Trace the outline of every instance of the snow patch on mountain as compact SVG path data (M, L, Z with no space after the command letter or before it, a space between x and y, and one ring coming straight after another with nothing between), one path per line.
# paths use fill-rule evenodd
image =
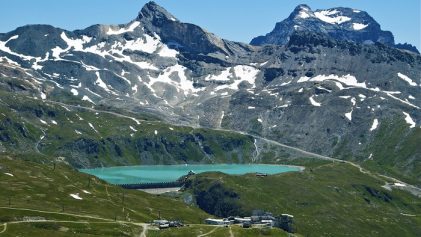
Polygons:
M412 79L405 75L401 73L399 73L397 74L399 78L405 81L410 85L413 86L417 86L417 82L416 84Z
M353 23L352 26L353 29L356 30L361 30L365 29L368 25L368 24L357 23Z
M99 133L97 129L96 131L96 128L92 125L93 124L89 122L88 125L97 133Z
M321 105L321 103L315 101L312 95L310 98L309 96L309 100L310 102L313 106L320 107Z
M100 75L100 73L98 72L96 72L97 80L96 79L95 84L104 89L105 91L110 93L111 91L101 78Z
M88 96L84 95L82 99L82 101L87 101L93 104L95 104Z
M330 24L341 24L343 23L351 20L352 19L346 16L340 15L341 13L337 10L321 10L323 11L318 11L314 12L314 15L320 20Z
M106 34L109 35L118 35L129 32L133 32L141 23L138 21L133 21L129 26L125 28L121 28L117 30L114 30L111 25Z
M82 39L72 39L66 36L65 32L62 32L60 36L66 43L68 46L69 47L65 50L67 51L71 49L72 48L77 51L83 51L83 45L90 42L92 39L92 37L84 36L82 36Z
M345 117L350 121L352 121L352 119L353 107L350 112L346 113L345 112Z
M76 194L69 194L71 197L77 200L81 200L84 199L79 196L79 193L74 193Z
M162 83L174 86L176 88L177 92L183 92L186 97L189 94L193 93L193 94L204 89L199 88L195 88L193 85L193 81L189 80L186 75L186 70L188 69L181 65L177 64L167 68L155 78L151 77L150 80L149 84L146 85L150 88L153 88L154 83Z
M372 131L376 129L377 129L379 122L378 124L378 119L374 119L372 125L370 129L370 131Z
M9 42L13 40L15 40L19 38L19 35L15 35L11 37L8 40L4 41L0 41L0 51L6 52L7 53L18 57L21 58L26 61L29 61L34 59L35 61L42 60L40 57L36 57L30 56L25 55L14 52L8 47L5 45Z
M414 128L416 125L416 123L415 122L409 114L410 113L402 112L404 114L406 123L410 125L410 128Z
M330 75L319 75L312 78L308 77L302 77L297 80L298 83L307 82L309 81L320 82L327 80L337 81L347 86L352 87L367 88L367 86L365 82L358 82L358 81L355 76L349 75L349 74L341 76L340 76L332 74Z
M212 74L205 77L205 81L229 81L232 77L232 73L230 71L231 68L226 68L226 69L222 71L218 74Z
M235 78L233 82L229 84L220 85L215 88L215 91L217 91L225 89L238 90L239 86L242 82L246 82L252 85L252 88L255 88L255 81L257 76L260 71L260 70L250 66L242 65L238 65L232 68L234 74L233 78Z
M76 96L80 93L75 89L73 88L70 90L73 95Z

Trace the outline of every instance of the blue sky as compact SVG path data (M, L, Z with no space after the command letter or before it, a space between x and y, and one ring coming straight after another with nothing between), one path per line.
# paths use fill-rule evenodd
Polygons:
M421 48L421 21L420 17L421 7L420 0L310 0L255 0L251 1L241 0L157 0L155 1L182 21L196 24L224 38L242 42L249 42L253 37L270 32L276 23L287 17L297 5L303 3L307 4L313 9L329 8L340 6L355 8L366 11L381 24L383 29L392 31L397 42L408 42ZM71 30L84 28L96 23L107 24L125 23L135 18L138 12L147 1L143 0L18 0L3 0L0 12L0 32L7 32L25 24L49 24L58 27Z

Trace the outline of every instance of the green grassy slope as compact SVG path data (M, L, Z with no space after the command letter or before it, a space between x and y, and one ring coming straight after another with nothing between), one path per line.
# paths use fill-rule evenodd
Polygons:
M35 154L34 158L39 159L51 157L62 157L74 167L90 167L147 164L206 163L231 162L249 162L253 156L254 148L252 137L226 132L207 129L196 129L189 127L175 126L147 117L121 115L100 110L70 106L52 102L38 100L31 97L4 91L0 91L0 152L18 154L23 156Z
M212 216L195 207L189 206L180 201L170 198L152 195L136 190L124 190L118 187L107 184L94 177L76 171L64 164L48 165L30 162L3 156L0 160L0 236L43 236L47 237L68 236L140 236L145 223L149 223L160 214L162 218L173 220L180 220L185 223L185 227L160 231L149 226L146 236L181 236L186 237L209 233L207 236L230 236L229 228L225 228L202 225L204 219ZM239 227L232 227L233 237L258 236L286 236L285 232L278 229L267 230L256 229L244 230ZM77 194L82 200L73 198L70 194Z
M401 119L397 119L390 121L384 121L379 128L375 135L375 137L367 149L367 157L372 153L372 159L367 159L362 162L364 166L371 169L384 174L401 179L413 184L421 185L421 128L408 129L408 125Z
M148 231L148 237L196 237L202 235L209 237L227 237L231 236L238 237L268 237L272 236L280 237L289 236L286 232L276 228L268 229L269 228L259 229L261 228L244 229L238 226L224 227L216 227L195 225L188 228L175 229L171 229L160 231Z
M196 176L190 180L189 191L196 197L198 205L203 204L202 208L216 214L243 215L250 214L252 210L256 209L269 211L275 214L288 213L294 215L296 231L307 236L417 236L421 231L421 200L405 192L397 190L389 191L381 187L385 182L362 173L356 168L344 163L328 163L311 167L300 173L288 173L260 178L253 175L241 176L229 176L222 174L210 173ZM210 200L215 200L211 205L205 206Z
M9 159L2 157L0 161L0 188L0 206L4 207L36 209L53 212L63 212L112 219L141 222L148 222L158 217L159 211L163 217L171 219L180 219L190 223L200 223L208 215L196 208L190 207L172 199L151 195L135 190L125 190L116 186L110 185L94 177L76 171L66 165L57 164L55 170L53 165L45 165L24 161ZM0 209L2 220L14 220L16 212L5 209ZM83 200L74 199L69 194L78 194ZM11 214L5 216L6 211ZM12 174L13 176L7 175L6 173Z

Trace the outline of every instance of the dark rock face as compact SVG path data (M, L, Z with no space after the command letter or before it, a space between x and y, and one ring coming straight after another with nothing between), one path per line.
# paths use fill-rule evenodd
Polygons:
M338 7L325 10L319 10L313 11L308 5L298 5L289 17L281 22L277 23L273 31L263 36L259 36L253 39L250 44L255 45L273 44L284 45L288 42L293 33L299 31L309 31L315 33L320 33L325 34L337 40L341 40L367 44L380 43L390 46L395 46L393 33L387 31L383 31L378 23L366 12L349 8ZM418 52L414 46L404 46L405 49L415 52ZM396 45L397 48L402 48L402 45Z

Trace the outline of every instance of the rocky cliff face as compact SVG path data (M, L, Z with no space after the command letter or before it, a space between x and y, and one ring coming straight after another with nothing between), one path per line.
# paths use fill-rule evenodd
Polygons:
M43 101L53 100L76 104L86 103L93 107L103 106L128 111L132 113L146 112L174 124L227 129L252 133L307 150L344 159L372 160L381 159L375 152L380 151L375 145L378 138L387 139L380 132L384 128L395 124L400 126L402 140L389 145L393 148L406 149L405 155L391 164L402 162L406 164L402 170L413 172L413 161L420 158L419 148L404 145L421 131L421 59L419 55L395 48L392 33L380 31L380 27L367 13L345 8L339 8L314 12L306 6L298 6L288 19L278 24L273 33L253 43L272 45L253 46L222 39L193 24L183 23L159 6L152 2L145 5L136 18L131 23L120 25L95 25L85 29L72 32L44 25L26 26L0 36L0 75L6 78L24 78L28 86L34 88L29 95Z
M392 33L388 31L383 31L380 26L367 12L354 9L341 7L314 11L308 5L298 5L288 18L276 24L273 31L264 36L255 37L251 42L252 45L272 44L283 45L287 44L292 34L298 31L307 31L317 33L326 34L331 37L338 40L343 40L366 44L381 43L393 47L395 46L394 37ZM418 53L417 49L412 47L405 47L405 49ZM398 45L397 48L402 48L402 45Z

